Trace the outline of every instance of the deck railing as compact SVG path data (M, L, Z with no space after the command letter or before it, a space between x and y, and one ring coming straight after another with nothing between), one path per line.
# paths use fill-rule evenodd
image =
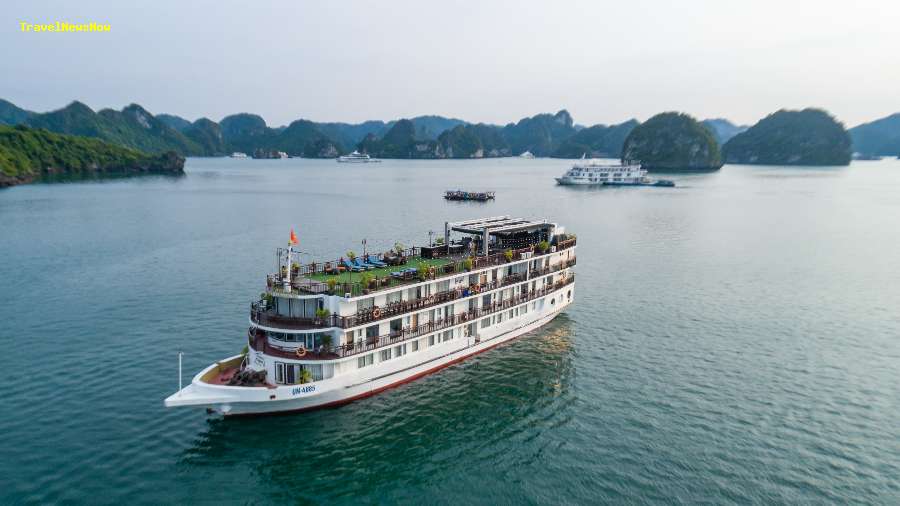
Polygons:
M307 360L325 360L341 358L360 354L403 343L429 333L440 331L467 322L479 323L481 318L516 306L537 299L575 282L574 275L570 275L550 286L534 290L503 301L493 303L487 307L471 310L460 314L430 322L414 327L409 327L367 340L363 342L335 346L328 350L308 350L301 359ZM294 349L290 349L271 344L265 336L256 337L251 334L249 338L249 345L255 350L273 356L294 359L299 359Z
M344 316L332 315L323 318L283 316L274 313L272 309L266 309L262 301L251 304L251 320L258 324L296 330L301 329L336 327L345 329L372 322L388 319L397 315L438 306L456 300L478 295L485 292L530 280L574 266L577 260L573 258L561 263L532 271L528 277L523 273L517 273L505 276L498 280L479 285L477 289L472 286L450 290L411 300L394 302L382 307L374 307L362 310L353 315Z
M465 255L458 256L447 264L436 267L423 278L417 275L410 275L401 278L390 276L373 279L366 288L360 281L337 283L332 290L325 281L317 281L305 277L316 274L325 274L325 264L337 266L338 262L313 263L301 266L292 274L289 293L298 294L324 294L360 296L394 287L401 286L463 274L486 267L503 265L510 262L526 259L528 254L533 254L533 258L539 258L554 252L550 250L540 253L535 246L512 250L513 255L512 260L507 260L505 250L485 256L469 257ZM276 292L286 293L283 282L286 273L278 273L267 276L267 287ZM564 250L576 245L576 238L558 242L555 252ZM416 247L404 251L405 258L417 256L420 250ZM467 269L466 262L470 257L472 261L471 269Z

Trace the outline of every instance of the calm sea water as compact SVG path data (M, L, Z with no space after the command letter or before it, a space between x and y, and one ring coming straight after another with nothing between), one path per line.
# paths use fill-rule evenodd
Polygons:
M900 161L861 162L842 168L725 167L718 173L674 176L678 188L580 189L553 185L570 162L559 160L387 161L378 165L338 165L332 161L192 159L185 177L21 186L0 192L0 313L5 361L0 418L0 503L254 503L581 504L612 502L657 504L894 503L900 502ZM579 236L577 302L551 324L500 348L421 380L342 408L284 417L224 421L197 410L165 410L162 400L177 388L177 350L185 351L185 377L243 348L249 305L274 267L274 252L294 226L309 258L331 258L368 241L370 250L423 242L446 221L501 214L554 218ZM450 188L497 190L495 203L445 203L440 194Z

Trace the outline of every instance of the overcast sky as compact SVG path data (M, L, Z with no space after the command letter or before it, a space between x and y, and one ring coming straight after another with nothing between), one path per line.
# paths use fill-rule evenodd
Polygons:
M642 120L664 110L685 111L699 118L726 117L738 123L751 123L780 108L825 107L849 126L900 111L900 1L684 0L559 1L303 0L227 2L223 1L88 1L0 0L0 96L30 110L44 111L58 108L77 98L95 109L138 103L154 113L169 112L192 120L204 115L216 121L234 112L256 112L274 126L299 118L353 122L431 114L502 124L538 113L568 109L578 124L617 123L633 117ZM45 23L57 21L110 23L111 33L21 33L20 22Z

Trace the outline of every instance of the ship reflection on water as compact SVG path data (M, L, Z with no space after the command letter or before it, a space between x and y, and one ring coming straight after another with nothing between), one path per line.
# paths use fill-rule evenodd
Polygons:
M288 494L318 500L342 496L362 487L384 486L409 480L427 479L427 470L455 466L464 452L490 452L489 448L503 447L555 417L575 399L570 387L574 368L571 355L574 332L573 320L563 312L554 321L513 341L434 374L371 397L341 407L277 417L238 419L208 418L206 431L183 453L178 465L185 471L197 467L232 465L239 461L253 463L251 472L269 484L274 495Z

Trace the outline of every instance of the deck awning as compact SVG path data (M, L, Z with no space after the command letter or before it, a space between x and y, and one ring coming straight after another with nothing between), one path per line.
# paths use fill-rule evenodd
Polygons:
M477 234L502 235L514 234L524 232L531 232L548 229L554 226L554 224L545 220L534 220L522 218L516 218L508 216L500 216L496 217L482 218L458 222L448 222L447 227L453 231L469 234Z

